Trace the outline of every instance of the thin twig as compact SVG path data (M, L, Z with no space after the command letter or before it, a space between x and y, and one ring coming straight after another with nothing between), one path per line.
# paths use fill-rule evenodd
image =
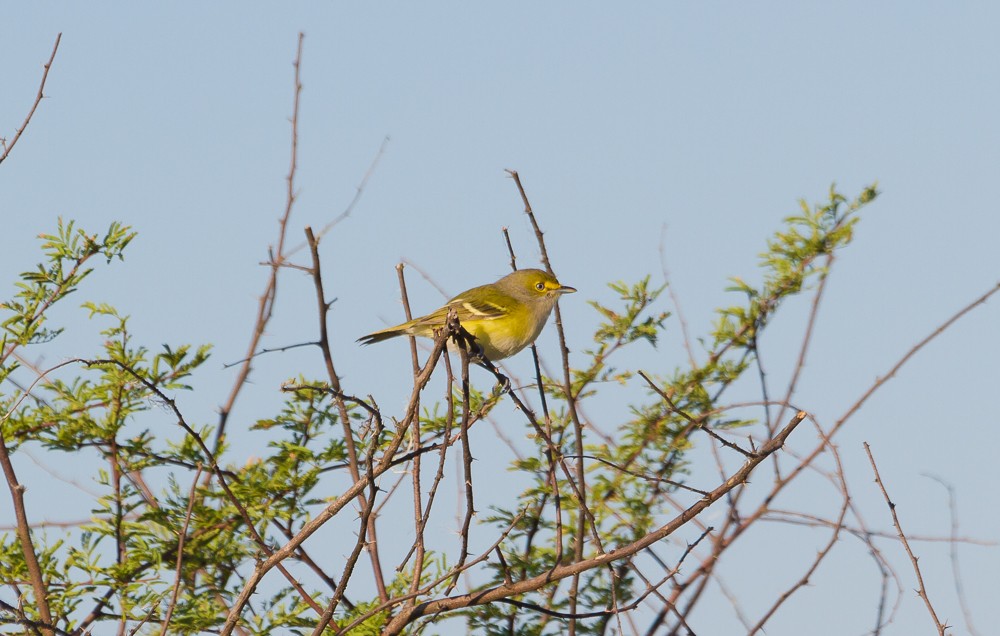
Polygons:
M3 472L10 492L16 520L18 541L20 545L37 605L38 615L43 625L41 629L43 636L49 636L54 633L51 612L48 601L48 592L32 538L24 502L25 486L19 482L11 460L6 440L3 435L2 424L15 412L34 386L45 378L47 374L74 361L64 361L38 376L32 383L28 390L23 393L0 420L0 468Z
M357 538L352 552L346 561L340 582L326 609L321 616L313 632L313 636L319 636L330 624L337 607L344 595L354 569L362 551L366 546L366 538L370 526L378 488L376 484L375 476L374 455L378 445L372 442L365 457L365 475L367 479L368 496L364 498L358 497L363 505ZM381 427L381 419L378 419L372 439L378 439L382 432Z
M540 409L545 419L545 438L548 442L545 450L548 467L547 479L552 492L554 508L553 516L555 524L555 554L552 562L560 563L563 557L564 535L562 500L556 468L556 464L560 459L560 454L552 443L552 421L547 405L547 401L537 348L533 342L530 346L533 361L540 402ZM503 227L502 231L510 258L510 264L512 271L517 271L516 257L507 228ZM530 549L531 543L529 539L526 549ZM525 558L529 556L526 551Z
M458 581L459 574L469 554L468 550L472 519L475 514L474 496L472 476L472 464L473 460L469 438L470 412L469 355L464 346L460 346L461 361L462 417L459 425L462 453L463 487L465 498L465 513L460 533L461 543L459 555L455 566L456 574L446 590L446 595L451 593ZM448 314L448 321L454 319L457 324L457 317L453 311Z
M832 525L833 531L826 545L818 552L811 565L800 579L778 597L767 612L760 619L755 625L748 630L748 636L763 630L766 623L794 593L809 584L811 578L838 540L850 505L850 497L839 453L836 447L832 443L827 444L837 466L836 473L839 479L838 488L842 497L842 502L838 517Z
M193 511L197 486L202 472L202 467L199 463L191 488L183 525L178 535L177 555L175 569L175 582L171 595L171 599L162 623L160 632L161 636L166 636L172 616L178 600L182 579L183 551L188 529Z
M929 598L918 563L918 559L913 553L898 518L895 505L891 500L882 481L868 443L864 442L863 444L874 474L875 480L879 487L888 506L893 520L893 524L897 530L898 536L910 560L918 582L917 594L924 602L940 636L944 636L947 626L941 623Z
M568 414L573 425L574 434L575 474L577 483L576 492L580 513L577 517L577 526L574 538L574 560L582 561L588 520L594 519L587 506L587 489L583 456L584 452L584 428L576 407L576 397L573 393L567 345L562 323L561 313L558 302L554 309L556 327L562 362L565 401ZM555 275L547 251L542 231L538 223L517 171L508 169L507 172L514 181L524 204L524 212L528 217L535 234L542 262L549 274ZM579 583L579 574L574 574L570 583L569 604L571 613L575 613L578 601L577 595ZM591 527L598 549L603 550L596 528ZM576 629L575 621L571 620L568 627L570 636L574 636Z
M665 483L674 487L704 496L708 495L708 492L687 485L681 482L633 471L615 463L605 459L591 455L583 455L584 458L599 462L612 468L617 472L628 474L643 480L655 483ZM570 459L574 456L566 456Z
M277 294L278 274L287 256L284 251L289 219L296 199L295 180L297 165L299 104L302 88L300 73L304 34L299 32L296 56L293 63L294 73L294 88L293 109L291 119L291 155L287 183L285 209L279 221L279 230L277 243L269 255L270 272L265 289L259 299L257 313L252 333L245 357L226 402L219 410L219 422L216 430L213 454L218 452L224 440L228 418L242 389L246 386L258 345L272 316Z
M688 357L688 361L692 370L697 369L698 367L693 349L692 340L689 334L687 322L685 318L679 298L674 289L666 262L665 247L665 242L667 227L664 223L661 230L659 249L659 253L661 265L661 271L667 286L667 291L675 310L681 330L683 344Z
M889 380L893 378L904 365L925 346L935 339L960 319L978 306L985 303L989 298L1000 290L1000 283L997 283L988 291L958 311L913 347L883 376L879 377L876 381L847 411L834 426L834 431L838 428L859 410L870 397Z
M707 496L697 501L664 525L633 542L592 557L557 566L541 574L516 582L512 585L501 585L487 588L468 594L431 600L400 612L387 624L383 631L388 636L398 634L408 624L420 617L494 602L502 598L511 598L539 589L554 582L631 556L670 535L738 485L746 482L753 470L770 455L780 449L793 431L808 415L800 411L775 437L762 447L756 455L750 458L734 473Z
M176 418L176 422L195 443L210 466L212 475L217 479L228 501L232 503L246 527L247 532L263 553L269 555L273 554L271 547L260 534L246 508L232 490L224 472L219 465L216 457L202 437L187 422L174 400L164 393L158 386L126 364L116 359L99 359L93 360L73 359L67 362L78 362L90 367L98 367L108 365L117 367L130 375L166 406ZM290 584L308 605L318 613L322 613L322 609L280 561L274 564Z
M30 122L38 106L44 97L44 90L46 81L60 43L62 34L60 31L57 35L49 60L44 65L44 70L36 97L25 119L20 127L16 129L14 137L8 143L5 138L2 141L3 150L0 154L0 163L6 160L15 145L18 141Z
M338 588L338 582L325 572L304 547L300 545L296 550L295 558L309 567L333 592ZM281 532L286 539L291 539L294 535L291 526L284 526L277 520L271 521ZM345 596L341 598L341 603L350 610L354 610L355 604Z
M760 520L764 521L816 528L833 528L835 525L833 520L824 518L798 511L771 508L766 516ZM964 536L945 537L937 536L908 534L908 539L915 543L950 543L992 547L998 545L997 541L987 540ZM844 523L841 530L862 539L866 535L873 538L896 539L896 532L872 530L862 527L851 525Z
M415 555L410 590L411 594L418 589L424 571L426 550L424 532L427 523L423 515L422 490L422 453L415 453L409 471L411 477L413 498L414 532L414 544L395 571L400 572L408 561L411 555ZM398 263L396 267L401 299L406 321L410 321L412 317L404 273L404 263ZM410 449L419 449L421 445L421 435L420 418L415 418L410 426ZM411 336L408 338L411 354L412 375L415 382L420 372L419 360L415 337ZM434 481L429 498L428 505L433 500L438 480ZM446 448L442 447L441 455L443 471L443 460ZM450 402L450 383L448 389L448 398ZM445 360L447 365L448 359L446 355Z
M372 475L363 475L304 525L295 536L280 548L258 563L252 572L248 574L241 590L232 606L220 631L221 636L226 636L234 631L242 613L261 580L272 569L280 566L282 561L292 555L299 546L351 502L355 500L374 480L392 468L394 458L404 439L402 432L410 426L413 417L417 417L416 396L423 391L444 351L446 341L451 335L447 330L443 330L435 340L433 351L413 387L411 397L402 420L398 425L397 431L383 449L383 454L375 466ZM375 410L375 418L378 423L382 420Z
M424 535L439 486L443 480L448 448L455 442L450 439L452 429L454 425L454 409L452 405L454 394L452 388L454 380L449 357L445 355L444 362L446 371L445 386L445 400L449 407L445 417L445 425L442 435L443 441L438 446L439 455L437 468L428 493L426 505L422 510L417 512L418 516L416 522L415 539L410 549L396 569L400 573L415 551L419 550L423 554L426 550L424 543ZM415 584L411 583L410 593L415 595L409 600L411 604L415 602L417 587L420 581L420 576L414 576ZM412 453L414 460L421 455L420 450L427 447L421 447ZM416 563L413 570L418 571Z
M258 351L248 358L245 358L231 362L225 363L222 366L223 369L228 369L240 365L245 364L252 359L266 354L283 352L302 347L311 346L316 346L318 342L300 342L294 344L271 348L267 347L262 348Z
M397 276L400 289L400 295L406 322L412 320L412 315L404 273L405 264L401 262L396 265ZM417 352L416 339L412 334L409 338L411 353L412 369L414 380L419 373L420 366Z
M40 634L44 628L50 627L40 622L32 620L27 617L21 604L14 606L0 599L0 609L13 615L14 619L5 619L8 624L18 624L31 629L33 634ZM53 633L59 636L77 636L77 632L67 632L57 627L51 627Z
M788 383L783 403L789 403L796 390L800 376L805 367L806 359L814 332L819 310L829 276L829 272L835 260L835 253L831 252L828 256L823 266L823 271L811 304L809 315L793 373ZM786 412L783 405L777 414L777 421L781 420Z
M510 257L510 266L512 271L517 271L516 258L512 245L511 241L507 227L502 227L502 232Z
M360 182L355 188L355 195L344 210L335 218L324 226L315 234L316 238L322 238L335 226L350 216L366 189L369 180L374 173L384 154L390 141L390 137L386 135L381 142L376 154L362 178ZM285 255L286 258L304 249L309 244L304 242L297 245L289 249Z
M640 370L636 373L644 379L649 386L666 402L672 411L678 414L696 428L703 430L707 433L714 439L726 447L736 451L746 457L751 457L753 453L744 449L720 436L702 421L697 420L682 410L678 408L668 394L661 389L646 375L644 371Z
M955 589L968 631L973 636L979 636L979 632L973 623L971 610L968 605L959 565L958 544L963 541L958 534L959 526L957 504L954 486L937 476L925 473L924 475L940 484L946 491L948 496L950 523L950 533L949 537L950 557Z
M711 572L721 553L725 549L753 523L767 511L769 503L825 450L828 442L881 386L894 376L913 356L930 342L935 339L973 309L984 303L994 294L1000 290L1000 282L981 296L962 308L909 350L890 370L887 375L879 378L824 434L824 438L789 474L777 479L774 486L754 513L734 525L728 519L720 533L713 553L702 565L689 580L700 580L699 589L695 597L703 590L706 583L704 576ZM686 589L687 585L675 587L674 600ZM884 623L880 606L877 632ZM688 604L688 610L694 602L693 600Z
M360 478L360 466L350 416L343 398L339 375L336 371L329 342L328 325L328 316L330 303L326 301L323 285L321 262L319 255L319 242L311 228L307 226L305 232L310 250L312 265L311 271L315 289L319 324L319 344L328 378L329 383L332 388L348 456L349 472L356 483ZM380 598L384 601L388 596L380 561L380 553L377 542L375 519L378 515L372 514L367 517L369 523L367 534L369 545L368 555L372 565L373 575ZM359 492L358 501L363 510L369 507L364 494Z
M409 593L389 600L376 606L364 613L356 617L349 623L342 627L338 635L344 635L351 634L353 629L373 616L380 614L393 607L407 602L414 598L427 594L449 579L487 560L492 553L503 543L525 515L525 511L521 511L514 517L509 525L491 545L477 557L469 561L461 568L451 568L425 585L415 593Z
M111 466L111 482L113 497L113 510L112 525L114 540L116 566L121 568L127 558L127 547L125 543L122 526L123 504L121 481L121 472L118 460L118 447L116 440L112 438L110 448L107 452L107 457ZM118 631L119 636L125 636L127 619L123 610ZM112 420L116 416L112 414Z
M631 569L646 583L647 589L636 599L641 601L651 595L656 596L664 606L652 623L646 633L651 634L659 628L666 616L668 611L673 612L676 616L680 625L684 626L691 634L695 632L688 627L684 617L673 604L658 590L666 583L674 579L680 571L681 567L686 559L703 540L715 529L708 525L694 542L689 543L675 565L656 583L651 582L636 566ZM667 564L662 564L665 570Z
M409 259L402 258L401 263L416 270L419 275L432 286L434 287L443 298L447 299L452 296L424 269Z

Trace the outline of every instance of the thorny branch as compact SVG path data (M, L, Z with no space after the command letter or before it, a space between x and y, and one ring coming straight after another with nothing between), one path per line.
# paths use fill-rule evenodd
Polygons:
M330 303L326 301L323 285L321 263L318 251L319 242L309 226L305 230L312 260L312 273L317 299L320 335L318 344L321 350L328 381L331 387L343 431L343 435L348 454L348 467L352 478L356 483L361 477L361 470L350 417L342 394L340 378L335 369L328 333L328 316ZM373 506L364 493L359 493L358 502L362 509L369 511L365 516L367 524L366 531L368 552L380 599L384 600L388 598L380 561L375 520L377 515L370 514Z
M291 556L300 545L352 501L368 488L371 481L392 468L393 458L405 439L403 431L407 430L417 413L418 396L423 391L433 372L444 350L446 341L452 334L448 331L443 331L436 340L431 355L414 384L405 414L390 441L382 450L382 454L373 467L371 474L364 474L302 527L298 533L283 546L269 555L267 559L261 561L247 578L242 589L233 605L221 630L222 636L232 633L236 626L242 613L255 589L268 571L280 566L281 562Z
M897 530L898 536L910 560L918 582L918 595L924 602L940 636L944 636L948 627L940 621L927 593L923 578L918 563L918 559L912 551L906 536L899 521L895 505L892 501L883 483L868 443L864 441L864 448L870 462L875 479L890 511L894 526Z
M574 536L574 559L578 561L583 558L588 519L592 520L593 516L588 509L587 498L587 486L585 477L583 424L577 410L577 396L573 394L569 360L569 351L563 327L561 311L557 302L554 310L556 327L562 361L564 396L568 413L573 424L574 434L574 453L576 457L574 461L576 486L574 489L581 512L577 517L577 527ZM524 205L524 210L530 221L536 236L542 262L549 274L555 275L547 251L543 235L517 171L508 169L507 172L514 181ZM579 583L579 575L573 575L569 596L571 613L576 613L578 600L577 595ZM569 622L569 635L574 636L576 631L575 619ZM594 539L600 542L595 528L593 529Z
M6 160L12 150L26 129L32 118L37 108L44 97L44 89L48 75L55 58L61 39L62 34L60 31L57 35L50 57L44 65L44 69L38 91L35 99L29 111L20 127L16 129L14 136L9 142L4 138L0 139L0 145L2 145L2 152L0 152L0 163Z
M968 631L973 636L979 636L980 633L973 621L971 609L968 605L959 565L959 560L957 547L962 540L958 535L958 517L955 487L935 475L925 474L925 476L939 483L946 491L948 495L951 531L948 539L954 586ZM912 534L909 540L914 540Z
M705 497L697 501L667 523L656 530L631 543L587 559L581 559L565 565L558 565L546 573L513 583L493 587L474 593L430 600L397 614L384 630L387 635L398 634L405 625L422 616L487 603L536 590L560 579L576 576L588 570L627 558L670 535L738 485L745 483L751 473L762 461L782 447L789 435L808 414L800 411L776 436L748 459L743 466Z
M219 410L219 420L213 446L214 452L218 452L224 440L229 416L241 392L246 385L252 369L252 364L260 341L272 316L277 295L278 275L282 265L286 261L285 246L288 224L296 198L295 181L298 159L298 126L300 99L302 88L300 73L304 34L299 32L297 50L294 64L294 94L291 121L291 153L289 170L286 180L287 185L285 209L279 220L279 230L276 246L270 249L269 265L270 269L268 280L258 303L257 315L246 354L225 404Z

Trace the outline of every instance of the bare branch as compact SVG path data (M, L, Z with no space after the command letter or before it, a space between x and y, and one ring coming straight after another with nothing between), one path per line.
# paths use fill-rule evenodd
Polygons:
M502 598L508 598L536 590L551 583L631 556L670 535L738 485L745 483L752 472L763 460L781 448L790 434L808 414L800 411L776 436L745 461L744 465L707 496L690 506L666 524L631 543L593 557L558 566L540 575L519 581L510 586L506 584L484 589L471 594L436 599L422 603L401 612L392 619L383 632L388 635L398 634L409 623L422 616L494 602Z
M315 235L317 239L321 238L327 234L331 229L350 216L365 190L369 180L374 173L385 152L390 141L390 137L387 134L383 139L371 163L363 176L362 181L355 187L355 195L344 210L335 218L322 227ZM285 256L286 258L298 252L307 247L308 243L304 242L297 245L288 250Z
M246 354L229 395L219 412L219 423L217 428L213 447L217 453L224 439L228 418L240 393L247 382L258 345L273 313L277 292L278 274L287 257L284 251L288 222L296 199L295 186L295 178L297 167L299 105L302 88L300 73L304 34L299 32L294 68L294 87L293 110L291 118L291 154L289 171L286 178L287 186L285 209L279 221L279 231L276 247L272 249L269 260L270 270L268 281L258 303L258 308L253 330Z
M834 431L856 413L871 396L889 380L893 378L900 369L919 351L949 328L960 319L978 306L985 303L989 298L1000 290L1000 283L997 283L988 291L958 311L913 347L883 376L879 377L875 383L853 404L834 426Z
M187 532L194 507L197 485L201 476L202 467L199 465L191 486L183 525L178 535L177 555L175 569L175 583L171 594L171 598L161 626L160 636L166 636L171 619L178 600L182 580L181 575L184 546L187 536Z
M568 355L569 351L564 333L560 308L557 302L554 309L554 321L560 346L566 407L574 428L575 475L577 484L575 492L580 511L577 517L577 527L574 536L574 559L578 561L582 560L586 537L587 525L589 520L594 539L601 550L599 534L593 524L593 517L587 505L587 486L585 478L583 425L577 410L577 397L573 392ZM525 212L534 230L542 262L549 274L555 275L547 251L543 235L517 171L508 169L507 172L514 181L525 207ZM572 578L569 599L571 613L576 613L579 578L575 573ZM571 620L569 624L569 636L575 635L575 621ZM537 380L542 384L540 375Z
M777 611L796 591L809 584L811 577L839 539L843 524L850 505L850 497L843 468L837 448L832 444L827 444L837 466L836 474L840 480L838 485L842 498L841 506L838 517L832 525L833 531L828 542L818 553L804 575L778 598L771 607L752 628L747 631L751 635L763 630L765 624Z
M323 286L321 263L318 251L319 240L308 225L305 230L312 260L312 272L318 308L319 330L319 346L321 350L328 379L337 408L348 456L348 468L354 481L360 480L360 465L349 414L341 392L340 378L336 371L329 342L328 329L328 316L330 304L326 301ZM366 518L369 522L367 533L369 548L368 552L380 598L384 600L388 598L381 566L376 536L375 515L369 514ZM361 509L369 509L369 503L363 493L359 493L358 498Z
M159 387L120 360L108 359L87 360L83 359L73 359L66 362L78 362L91 367L107 365L118 367L133 377L136 381L168 407L176 418L177 423L196 444L210 466L212 475L217 479L229 502L233 504L246 527L247 532L263 553L269 555L274 554L271 548L258 531L246 508L232 490L224 472L219 465L216 456L209 448L201 436L190 426L177 406L176 401L165 394ZM290 584L309 606L318 613L322 613L322 609L311 597L302 586L281 563L277 561L275 565Z
M16 129L15 134L8 144L5 138L2 141L2 152L0 152L0 163L6 160L13 148L20 138L30 122L38 106L44 97L44 91L46 80L55 57L61 40L61 31L57 36L49 59L44 65L44 70L38 91L35 99L25 119L20 127Z
M6 440L3 435L2 424L14 413L36 384L46 378L47 374L76 361L64 361L37 376L30 386L15 402L0 420L0 468L3 472L11 495L15 515L17 534L34 593L39 615L43 624L41 631L44 636L49 636L54 633L51 613L48 601L48 593L31 535L31 525L28 520L24 502L25 486L19 482L11 460Z
M359 499L363 504L358 532L354 547L346 562L340 582L326 609L320 618L313 632L313 636L319 636L331 622L337 607L346 592L346 588L362 551L366 546L366 538L371 527L371 519L375 503L377 488L375 481L374 455L378 445L373 443L369 447L365 460L365 474L367 481L368 496ZM374 440L381 436L381 419L377 419Z
M698 368L693 349L692 340L689 334L687 322L684 316L679 298L677 295L671 282L670 276L666 261L665 248L665 240L667 228L665 223L661 228L661 232L659 248L659 252L662 274L667 285L667 290L675 309L682 334L682 339L684 347L688 356L688 361L692 369Z
M946 491L948 496L950 523L950 535L948 539L950 546L950 555L955 589L967 628L972 636L980 636L973 622L971 611L968 605L960 570L957 546L964 540L958 536L959 524L955 490L953 486L937 476L925 474L925 476L939 483Z
M799 378L805 366L806 359L814 332L819 310L829 276L828 273L835 260L835 253L830 252L823 267L825 272L821 277L810 308L810 312L793 374L788 384L782 406L778 413L776 422L783 418L785 411L785 404L790 402L797 387Z
M703 430L721 444L747 457L751 456L753 453L745 450L737 445L730 442L715 432L701 420L697 420L682 410L678 408L669 395L657 386L644 372L640 370L636 373L645 380L650 387L666 402L672 411L680 415L692 425L696 428Z
M452 334L443 329L441 334L436 338L433 351L414 384L405 415L397 427L397 432L385 448L371 475L365 474L303 526L297 534L283 546L269 555L267 559L261 561L247 577L243 587L232 607L222 628L220 634L226 636L234 631L242 613L255 589L267 572L274 568L280 568L281 562L293 554L298 546L338 513L350 502L354 500L369 486L370 482L394 466L394 458L404 439L401 433L411 425L412 418L417 417L417 398L424 389L444 351L446 341Z
M875 479L882 493L890 512L899 537L906 552L909 557L918 581L918 588L917 593L924 602L940 636L944 636L948 627L940 621L928 596L921 572L918 563L918 559L913 553L898 518L895 505L891 500L882 481L868 443L864 442L865 451L871 464Z
M459 432L462 451L463 487L465 498L465 514L460 532L461 544L459 555L456 564L456 573L445 593L449 595L457 583L459 574L469 554L468 550L472 517L476 514L475 508L472 475L472 456L468 432L470 424L470 413L469 354L464 346L460 346L461 362L462 402L462 415ZM450 322L453 318L457 323L457 317L452 310L447 318Z
M554 507L555 537L554 541L556 552L554 559L557 563L563 558L564 534L562 500L556 468L556 463L561 461L560 455L552 441L552 422L548 407L537 347L533 342L530 346L533 361L541 411L545 420L546 457L548 464L548 482L551 489ZM507 228L503 227L502 231L510 258L510 264L512 271L517 271L516 257ZM531 209L518 180L516 181L524 199L527 209ZM525 549L530 549L531 543L530 539Z
M399 605L419 596L426 594L454 576L457 570L459 574L487 560L490 554L494 553L525 515L525 510L517 514L509 525L491 545L477 557L468 562L461 568L452 568L414 593L409 593L382 603L359 616L341 629L338 634L350 634L353 629L368 619L393 607Z

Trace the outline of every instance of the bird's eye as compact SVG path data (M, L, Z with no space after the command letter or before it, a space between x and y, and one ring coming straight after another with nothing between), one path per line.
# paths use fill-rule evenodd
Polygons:
M542 282L540 282L535 285L535 288L539 291L544 291L545 289L545 284Z

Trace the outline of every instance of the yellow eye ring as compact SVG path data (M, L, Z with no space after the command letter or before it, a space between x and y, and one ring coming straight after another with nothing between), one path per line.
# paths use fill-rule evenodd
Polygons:
M540 282L535 285L535 288L539 291L544 291L545 289L545 284L542 282Z

